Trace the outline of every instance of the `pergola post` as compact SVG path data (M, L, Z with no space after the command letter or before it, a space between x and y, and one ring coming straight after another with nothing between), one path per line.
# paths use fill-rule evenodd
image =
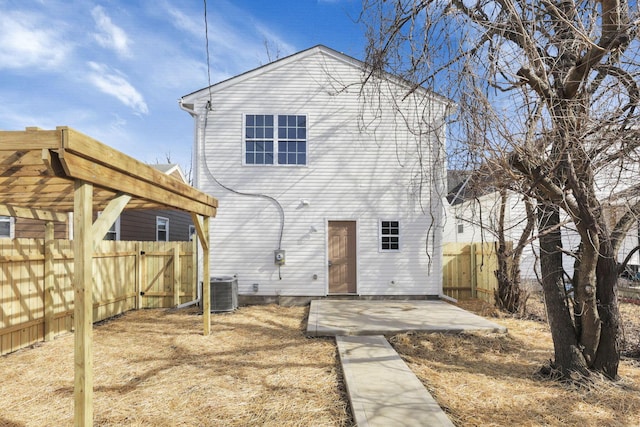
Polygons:
M74 235L73 239L74 255L74 324L75 328L74 339L75 344L74 349L75 374L74 387L74 425L78 427L93 426L93 362L92 358L93 330L93 289L92 266L93 253L92 214L93 185L81 180L75 180L74 189Z
M209 229L210 221L210 217L204 217L203 222L203 229L204 233L203 240L203 296L203 310L204 336L210 336L210 305L211 301L210 296L210 247L209 243L210 237Z
M210 223L210 217L206 216L202 217L192 212L192 221L196 229L197 235L203 251L203 281L202 292L203 322L203 335L206 336L210 335L210 286L209 282L210 278L210 235L209 231Z

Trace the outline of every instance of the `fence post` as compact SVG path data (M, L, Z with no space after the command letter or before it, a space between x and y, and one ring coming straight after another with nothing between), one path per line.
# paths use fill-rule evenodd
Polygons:
M195 235L191 242L192 244L191 271L192 293L192 301L197 299L198 277L198 239Z
M173 305L177 307L180 303L180 284L181 280L180 251L179 243L175 243L172 250L173 254Z
M142 267L143 257L141 251L141 244L136 242L135 247L135 306L136 310L141 309L141 303L142 295L141 297L142 281Z
M54 337L54 303L53 299L54 285L54 257L53 253L54 239L54 222L48 221L45 225L44 256L44 282L43 291L44 313L44 341L52 341Z
M477 274L476 251L476 243L470 243L470 268L471 294L472 298L477 298Z

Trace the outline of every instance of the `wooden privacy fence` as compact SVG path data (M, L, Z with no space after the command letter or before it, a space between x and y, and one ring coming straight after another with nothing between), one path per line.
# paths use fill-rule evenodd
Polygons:
M40 341L53 339L56 335L73 330L74 298L73 280L74 268L73 241L64 240L20 239L0 239L0 355L12 352ZM96 251L93 262L93 321L103 320L132 309L173 307L196 299L197 263L194 242L152 242L102 241Z
M443 292L448 296L458 299L466 299L477 298L490 303L494 303L494 292L497 288L497 279L495 273L498 265L496 241L486 243L445 243L443 250ZM512 242L507 242L509 247Z

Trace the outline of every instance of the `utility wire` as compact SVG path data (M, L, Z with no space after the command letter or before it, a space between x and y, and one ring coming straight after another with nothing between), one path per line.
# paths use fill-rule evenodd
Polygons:
M278 242L278 250L281 250L285 221L285 213L283 207L277 199L269 195L257 193L249 193L236 190L223 184L215 177L210 168L208 162L205 147L205 138L208 121L208 113L213 109L211 83L211 72L209 46L208 26L207 5L207 0L203 0L204 4L205 36L207 64L208 88L209 98L206 109L202 140L202 148L204 169L209 177L219 186L228 191L241 196L261 198L271 202L276 206L279 212L281 221Z
M211 77L210 54L209 43L208 28L207 5L207 0L203 0L204 4L205 41L206 47L206 60L207 66L208 88L209 96L208 109L212 108Z

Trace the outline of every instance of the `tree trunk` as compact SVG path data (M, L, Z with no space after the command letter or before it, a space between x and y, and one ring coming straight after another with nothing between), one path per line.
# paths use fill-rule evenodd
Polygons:
M592 369L602 373L610 379L617 379L621 345L620 316L617 291L617 266L610 240L606 240L601 246L596 273L597 277L597 289L598 309L601 321L601 333L599 346L595 358Z
M520 297L521 297L519 268L514 269L509 267L510 261L507 252L506 246L502 240L498 246L497 254L498 262L498 268L495 272L498 284L498 288L495 292L494 297L496 305L499 309L512 313L518 312L520 307ZM513 259L511 263L515 262Z
M516 268L510 268L509 257L505 237L505 215L507 200L507 192L503 188L500 193L500 208L498 222L498 246L497 250L498 268L495 273L496 275L498 287L494 294L495 303L497 307L510 313L517 313L520 307L520 298L521 294L520 287L519 262ZM512 266L514 261L512 260Z
M548 320L554 345L554 361L552 367L558 371L563 378L570 378L576 372L587 377L588 373L586 362L578 345L578 340L569 311L564 287L561 249L562 247L559 212L558 208L550 205L539 205L539 213L538 220L540 235L540 260L542 276L542 284L545 300Z
M595 355L599 346L601 335L601 322L597 307L596 298L596 290L598 286L596 275L596 270L599 256L598 251L600 248L599 239L594 237L590 241L583 237L582 242L579 263L576 263L577 270L574 274L574 278L573 289L574 289L576 322L580 321L578 330L579 342L588 367L592 367L595 360ZM584 233L585 237L589 233Z

